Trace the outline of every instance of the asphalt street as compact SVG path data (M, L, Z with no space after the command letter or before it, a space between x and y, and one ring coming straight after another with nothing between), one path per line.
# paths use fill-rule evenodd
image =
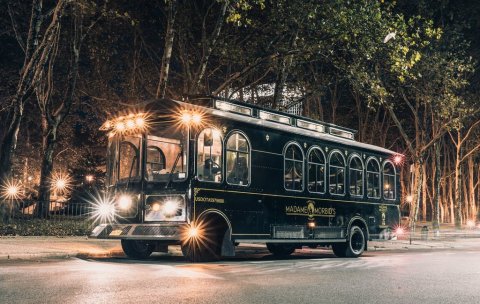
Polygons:
M480 303L480 248L468 248L418 251L412 252L401 251L369 252L357 259L336 258L329 250L315 249L303 249L287 259L276 260L264 250L247 250L230 260L214 263L196 264L188 263L180 256L165 256L157 255L146 261L139 261L123 258L75 259L36 261L19 261L0 264L0 303L227 303L437 303Z

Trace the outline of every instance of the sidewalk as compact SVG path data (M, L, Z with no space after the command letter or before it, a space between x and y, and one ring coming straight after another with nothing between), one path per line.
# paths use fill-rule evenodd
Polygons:
M107 240L89 239L85 237L0 237L0 262L11 260L39 260L56 258L57 259L73 257L93 258L106 257L120 257L124 256L119 240ZM383 241L372 241L368 243L369 251L400 250L427 250L461 248L480 248L480 238L474 238L458 237L439 240L414 240L411 245L409 240ZM242 251L248 251L255 248L255 251L262 250L266 247L261 244L241 244L237 250ZM169 246L169 254L177 256L181 254L179 246Z

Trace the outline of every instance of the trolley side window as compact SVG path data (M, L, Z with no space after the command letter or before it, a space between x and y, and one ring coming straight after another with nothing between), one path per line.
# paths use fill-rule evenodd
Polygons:
M226 180L228 184L245 186L250 183L250 156L249 158L250 149L249 144L246 137L242 134L238 132L234 132L236 133L231 134L227 141L226 146Z
M341 195L345 194L345 160L341 153L337 151L333 151L330 155L329 162L329 192L332 194Z
M325 193L325 157L322 151L318 148L314 148L309 152L308 159L308 188L309 192L316 193Z
M222 154L223 148L221 134L218 130L211 128L207 128L199 134L197 145L197 176L200 181L215 182L219 183L222 182L222 169L220 165L222 162Z
M380 198L380 166L377 160L373 158L372 158L368 161L367 166L367 196L370 198Z
M383 168L383 195L385 199L395 200L395 169L392 163L388 161L384 163Z
M360 157L355 155L350 159L349 168L349 189L350 195L357 196L363 196L363 163Z
M303 175L304 177L303 166L304 158L303 153L301 149L297 144L292 143L285 149L284 162L284 186L286 190L299 191L303 191Z

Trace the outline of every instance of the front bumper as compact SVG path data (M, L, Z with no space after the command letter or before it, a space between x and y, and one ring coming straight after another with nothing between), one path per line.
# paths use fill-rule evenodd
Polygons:
M101 224L94 228L89 237L91 238L104 239L126 239L149 240L181 241L181 232L182 224Z

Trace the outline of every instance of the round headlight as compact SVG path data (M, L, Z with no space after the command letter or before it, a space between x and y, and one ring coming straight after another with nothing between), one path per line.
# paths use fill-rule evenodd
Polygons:
M172 216L176 214L179 206L179 203L173 200L168 200L164 203L163 207L163 211L166 216Z
M121 195L118 200L117 203L120 209L121 209L125 210L130 208L132 204L132 197L124 194L125 195Z

